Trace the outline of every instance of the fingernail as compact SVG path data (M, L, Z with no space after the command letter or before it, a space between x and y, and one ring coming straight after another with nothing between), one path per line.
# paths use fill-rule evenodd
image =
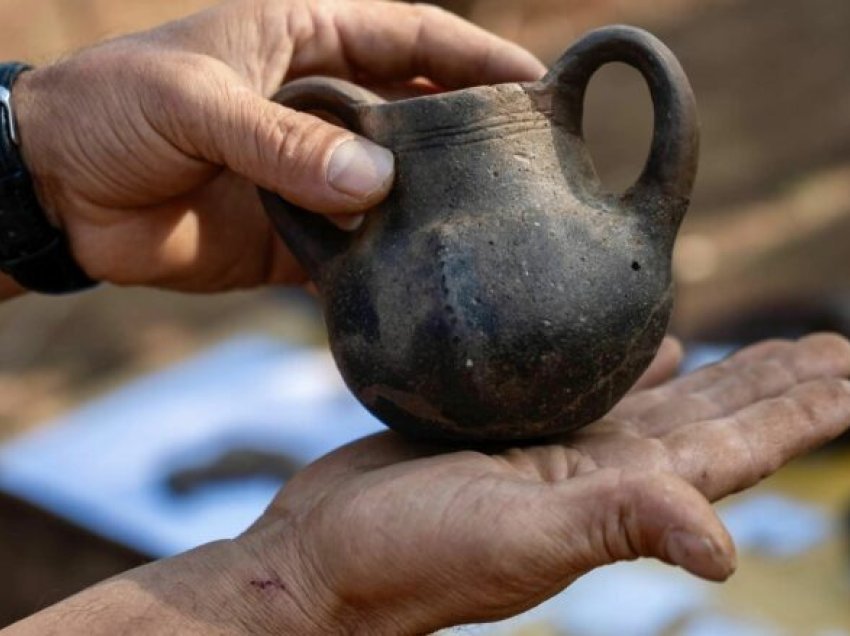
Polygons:
M361 214L349 215L344 215L340 214L338 215L334 215L331 219L334 224L341 229L348 231L354 231L360 228L365 220L365 215Z
M707 537L696 535L682 531L672 531L667 538L666 553L670 561L691 572L712 580L725 580L735 569L734 559L731 559L726 555Z
M327 173L328 182L336 190L350 196L363 199L386 187L387 182L393 177L394 158L391 152L363 138L358 138L343 142L334 150L329 163Z

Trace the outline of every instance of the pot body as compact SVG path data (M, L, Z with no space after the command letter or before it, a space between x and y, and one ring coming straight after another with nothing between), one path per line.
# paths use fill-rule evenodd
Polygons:
M266 192L263 201L293 251L308 267L321 292L332 352L348 387L369 410L390 427L417 437L470 440L509 440L538 438L574 429L603 416L625 393L650 363L666 330L672 303L670 260L676 232L687 204L686 191L650 162L641 183L621 197L602 192L580 133L583 90L571 91L576 81L563 79L570 72L556 68L542 83L501 85L388 103L333 81L334 90L348 95L345 118L361 134L394 151L397 177L391 193L353 237L344 236ZM690 164L684 167L687 191L694 176ZM653 153L660 152L658 115ZM695 136L688 132L687 142L696 148Z

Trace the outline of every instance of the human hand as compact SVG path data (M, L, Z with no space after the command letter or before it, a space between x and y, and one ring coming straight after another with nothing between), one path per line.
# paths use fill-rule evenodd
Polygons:
M834 335L817 335L795 342L770 341L747 348L722 363L629 395L607 417L555 443L489 452L458 451L410 442L391 432L355 442L327 456L297 475L282 491L261 519L237 542L253 556L268 581L277 581L311 611L322 631L378 633L420 633L455 624L493 620L519 613L550 597L593 568L617 561L652 556L711 580L725 580L736 568L733 542L709 503L755 484L793 458L842 433L850 421L850 343ZM645 388L675 368L676 352L669 344L643 381ZM259 605L270 633L275 632L275 604L268 590L260 589L251 600ZM296 561L298 577L289 576Z
M42 204L67 233L76 259L92 278L123 285L153 285L189 291L208 291L305 280L302 270L276 236L258 203L254 183L274 191L304 208L334 215L343 227L382 199L391 187L393 164L391 153L308 114L295 113L266 99L286 80L313 74L334 75L378 87L400 84L421 76L440 88L537 79L546 69L525 51L435 7L397 3L320 0L235 0L155 30L107 42L20 77L13 93L24 157L34 177Z

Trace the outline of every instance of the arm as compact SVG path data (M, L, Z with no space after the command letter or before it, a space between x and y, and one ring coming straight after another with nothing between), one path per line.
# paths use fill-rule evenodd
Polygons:
M254 557L236 541L222 541L204 546L176 557L144 566L103 582L4 630L4 636L112 636L116 634L198 636L240 634L326 634L331 618L317 611L318 603L305 601L305 583L297 573L297 554L293 559L292 568L282 568L272 576L265 565L255 564Z

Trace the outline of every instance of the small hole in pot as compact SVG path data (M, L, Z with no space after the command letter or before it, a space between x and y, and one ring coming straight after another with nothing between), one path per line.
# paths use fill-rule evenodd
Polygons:
M637 261L633 261L631 265L632 270L636 271L640 271L641 270L641 266L639 262Z

